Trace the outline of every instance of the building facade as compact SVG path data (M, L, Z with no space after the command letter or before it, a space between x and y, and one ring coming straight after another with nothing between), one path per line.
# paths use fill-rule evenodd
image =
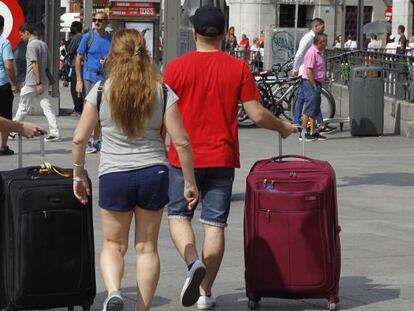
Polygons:
M298 1L298 16L297 27L305 29L309 28L311 20L315 17L319 17L325 20L326 24L326 31L332 43L336 35L342 34L342 18L344 15L346 20L345 27L345 34L356 35L357 21L357 10L358 0L226 0L229 6L229 25L234 26L238 37L245 33L249 38L253 38L259 35L261 31L267 31L272 29L295 28L296 5L296 1ZM385 20L385 10L391 1L381 0L364 0L364 24L376 20ZM395 6L394 10L399 14L398 20L403 24L407 25L407 21L409 18L407 8L412 0L394 0Z

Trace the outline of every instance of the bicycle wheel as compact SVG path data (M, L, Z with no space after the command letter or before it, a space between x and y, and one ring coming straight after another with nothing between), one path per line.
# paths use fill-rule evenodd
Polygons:
M288 121L292 121L293 119L293 108L291 102L291 96L287 96L287 97L281 100L280 98L285 94L289 87L288 85L283 85L273 90L273 96L275 97L276 103L273 103L267 107L273 114L274 115L280 118L284 119Z
M335 100L333 96L328 89L327 89L323 86L322 85L321 92L321 110L323 119L328 118L332 118L335 116L336 108Z
M336 108L335 100L333 96L328 89L327 89L323 86L322 85L321 92L321 110L323 119L332 118L335 116ZM297 95L297 91L292 99L292 115L295 108L296 101Z
M238 108L238 125L241 127L248 127L253 125L254 123L248 116L241 103L239 103Z

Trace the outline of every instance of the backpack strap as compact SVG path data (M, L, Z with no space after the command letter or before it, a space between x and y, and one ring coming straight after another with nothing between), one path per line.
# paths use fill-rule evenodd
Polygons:
M102 100L103 92L104 88L105 80L101 80L99 86L98 85L97 98L97 109L99 115Z
M162 83L163 98L162 115L162 121L160 134L163 135L164 129L164 119L166 108L168 96L168 89L164 83Z
M89 31L89 35L86 47L85 54L85 58L86 60L88 56L88 52L93 42L94 38L94 30L92 27Z

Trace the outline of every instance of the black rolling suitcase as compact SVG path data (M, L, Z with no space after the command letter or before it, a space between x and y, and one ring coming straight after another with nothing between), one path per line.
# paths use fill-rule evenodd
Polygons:
M85 310L89 310L96 295L93 224L91 198L86 206L82 205L73 194L72 170L58 169L54 167L42 168L38 166L21 168L21 138L19 138L19 169L0 173L0 309L12 310L43 309L82 306ZM41 137L42 160L44 152L43 137Z

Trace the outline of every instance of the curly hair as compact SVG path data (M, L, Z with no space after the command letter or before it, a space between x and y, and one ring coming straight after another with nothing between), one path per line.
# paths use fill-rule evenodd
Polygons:
M144 129L152 114L157 93L157 83L162 79L156 67L153 63L146 47L144 37L139 31L132 29L123 29L116 32L113 37L109 54L105 62L105 67L109 80L109 89L108 96L112 119L118 128L130 139L138 138Z

